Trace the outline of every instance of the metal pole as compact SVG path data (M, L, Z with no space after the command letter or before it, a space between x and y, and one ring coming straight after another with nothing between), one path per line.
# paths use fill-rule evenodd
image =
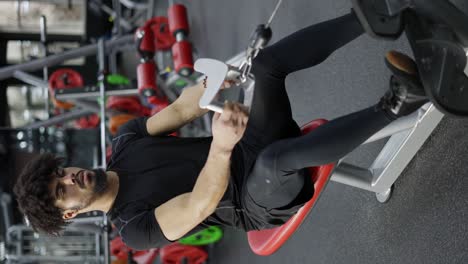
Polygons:
M89 100L85 100L81 99L82 100L71 100L72 103L81 108L89 110L91 112L96 113L100 113L101 109L100 105L95 102ZM106 109L106 117L110 117L121 114L125 114L124 113L114 109Z
M48 56L47 41L47 22L46 17L42 14L40 21L40 25L41 37L40 37L44 54L44 58ZM50 116L50 99L49 101L50 96L48 86L44 87L43 87L45 94L45 104L46 118L47 120ZM47 66L44 66L43 71L43 78L45 82L48 82L48 70Z
M147 4L139 3L135 3L134 1L128 0L120 0L121 3L128 8L142 10L147 9L148 5ZM151 1L153 0L149 0Z
M86 86L85 85L84 90L80 88L83 92L79 92L67 93L61 93L67 90L61 89L56 90L56 92L55 99L63 101L81 99L90 98L94 98L99 96L99 87L91 86ZM117 89L113 90L109 89L105 91L107 96L116 95L122 96L127 95L138 95L138 90L135 88L130 88L126 89Z
M416 111L416 112L412 114L398 119L392 122L388 125L373 135L362 144L362 145L366 144L385 138L389 137L402 131L408 130L413 128L417 123L418 121L419 111Z
M120 1L118 0L113 0L112 5L113 3L114 15L114 28L113 33L117 35L116 36L120 37L121 33L121 27L120 23L121 19L121 8Z
M106 156L106 145L105 134L106 130L105 121L106 118L105 113L105 101L106 79L105 81L106 76L106 72L105 43L103 38L100 38L98 44L98 61L99 67L98 82L100 89L100 130L100 136L101 158L101 168L105 170L107 165Z
M18 28L22 28L21 10L21 0L17 0L17 9L16 7L17 22Z
M332 181L370 191L372 191L372 183L373 175L371 171L366 168L359 167L348 163L342 162L335 169L331 177L331 181Z
M155 15L155 0L148 0L147 13L147 20L148 20L154 17Z
M37 87L48 88L48 83L45 81L35 76L25 72L21 71L15 71L12 76L17 79L22 81L33 86Z
M80 118L81 117L89 115L93 113L92 111L85 109L81 109L70 112L68 112L58 116L55 116L46 120L37 122L34 123L26 126L23 128L30 129L34 129L42 127L46 127L51 126Z
M104 214L103 217L104 227L103 234L104 252L104 262L107 264L111 263L110 262L110 258L109 239L108 227L109 228L108 218L106 214Z
M124 28L127 32L131 30L132 29L132 25L131 22L124 19L120 16L119 15L119 20L118 25ZM115 11L111 8L106 5L102 4L101 6L101 10L113 17L117 16ZM115 21L114 19L114 24L117 25Z
M101 137L101 168L105 170L107 166L106 155L106 144L105 131L106 133L105 120L106 116L105 115L106 110L105 107L106 73L105 45L104 41L101 37L98 44L98 58L99 68L98 83L100 87L101 113L100 133ZM108 221L107 216L105 213L103 216L103 236L104 258L104 263L109 264L110 262L110 256L108 226Z
M432 105L432 103L427 103L417 111L407 116L398 119L394 121L381 130L376 133L363 143L363 145L369 143L385 138L406 130L412 129L417 126L420 120Z
M46 66L48 67L59 64L67 60L73 59L79 57L94 55L97 51L97 44L92 44L58 54L52 55L45 58L34 60L26 63L14 65L6 67L0 68L0 80L6 79L12 76L15 71L33 71L38 70ZM134 37L131 33L131 35L126 35L116 39L110 41L106 43L106 49L111 49L115 47L117 48L125 45L134 43Z

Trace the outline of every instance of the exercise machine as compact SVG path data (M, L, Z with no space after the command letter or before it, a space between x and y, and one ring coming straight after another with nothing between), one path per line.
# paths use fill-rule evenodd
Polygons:
M424 87L431 101L412 114L397 120L375 134L363 144L367 144L385 138L389 139L370 167L364 168L341 160L336 163L310 168L310 173L316 190L312 199L301 208L297 214L282 226L273 229L248 232L248 240L253 251L260 255L269 255L275 252L292 234L306 217L329 180L374 192L378 201L384 203L390 199L395 182L444 116L468 117L468 79L465 71L467 64L467 54L465 50L468 46L468 17L447 0L424 1L414 0L373 1L369 0L352 0L353 8L366 31L373 37L390 40L396 39L405 31L414 53ZM195 70L207 75L207 88L199 103L200 107L222 113L222 103L215 100L225 78L236 78L244 93L244 105L249 106L253 91L254 76L249 75L249 68L244 67L251 65L252 55L248 48L246 53L240 53L226 63L210 59L200 59L195 62ZM304 134L327 121L319 119L308 123L303 129ZM257 50L262 48L267 42L257 46Z

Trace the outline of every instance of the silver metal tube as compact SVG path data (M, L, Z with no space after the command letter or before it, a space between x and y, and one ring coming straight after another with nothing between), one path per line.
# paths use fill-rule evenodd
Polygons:
M362 144L365 144L370 143L390 136L397 133L410 129L412 129L418 121L419 117L420 111L416 111L412 114L404 117L402 117L394 121L376 133L371 137Z
M13 216L10 210L11 206L11 196L5 193L2 193L0 196L3 215L3 219L5 228L8 229L12 224L12 220ZM8 240L8 235L7 237L7 242Z
M68 121L77 119L81 117L86 116L93 113L92 111L85 109L78 109L80 110L75 110L71 112L68 112L58 116L55 116L46 120L33 123L26 126L23 128L30 129L36 129L36 128L52 126L54 125L63 123Z
M100 88L100 114L101 118L100 123L100 136L101 158L101 168L105 170L107 165L106 156L106 138L105 131L106 133L105 119L106 121L105 114L105 91L106 87L105 72L106 68L105 53L105 43L103 38L100 38L98 44L98 52L99 74L98 81Z
M47 41L47 21L45 16L43 14L40 19L40 40L44 47L45 49L45 45ZM46 52L45 55L46 56L47 56Z
M15 71L12 76L17 79L22 81L33 86L37 87L48 88L48 83L45 81L31 74L21 71Z
M117 69L117 52L115 51L111 51L108 57L109 59L109 73L112 74L116 74L118 72Z
M115 22L114 23L114 24L119 26L125 28L126 31L130 31L132 28L132 26L130 22L124 19L120 16L119 16L119 20ZM114 17L118 16L114 10L106 5L102 4L101 6L101 10L113 17Z
M34 60L26 63L9 66L0 68L0 80L6 79L12 76L15 71L33 71L38 70L46 66L50 67L51 66L59 64L67 60L85 56L89 56L97 52L97 44L92 44L58 54L52 55L45 58ZM106 45L106 49L111 49L114 47L118 47L123 46L127 44L131 44L134 42L132 34L121 37L107 42Z
M372 191L372 184L373 176L371 172L367 169L343 162L341 162L334 171L331 177L332 181L359 188L365 190Z
M103 237L104 255L104 261L106 264L110 264L110 250L109 245L110 247L109 238L109 234L107 229L109 224L108 222L108 218L106 214L103 215L104 228Z
M147 11L147 18L148 20L154 17L155 15L155 0L148 0Z
M72 100L73 104L94 113L100 113L101 109L100 105L95 102L87 100ZM106 117L112 118L111 117L119 114L123 114L124 113L113 109L106 109Z
M21 0L19 0L17 1L16 12L16 16L18 28L22 28L21 17Z
M50 262L60 263L71 262L78 262L82 263L87 260L90 259L94 258L94 256L45 256L31 255L27 255L19 257L15 256L7 255L9 259L14 260L18 260L22 262L20 263L37 263Z
M243 51L235 55L226 61L226 65L227 64L231 65L235 67L239 67L243 61L244 61L246 57L245 55L245 51Z
M84 242L88 243L89 241L88 237L89 238L90 238L95 234L89 235L83 235L83 233L75 230L71 231L78 234L74 235L66 234L66 236L62 237L54 237L42 236L41 239L48 242L65 242L71 240L75 243L80 243ZM31 235L23 236L23 241L30 240L30 241L35 240L39 239L38 238L35 233L31 233ZM67 225L67 227L66 231L70 231Z
M140 19L146 14L146 6L145 9L139 10L137 10L133 16L133 17L130 18L126 21L130 24L128 25L133 25L135 23Z
M265 26L265 28L268 28L270 25L278 10L282 2L282 0L279 0L276 5L275 8L267 22Z
M114 24L115 30L114 34L117 34L117 36L120 36L122 32L121 29L120 20L121 22L121 8L120 1L118 0L113 0L112 2L115 16L114 17Z
M99 263L100 253L100 236L97 232L95 235L95 259L96 263Z
M121 3L128 8L135 9L143 10L148 8L148 4L138 3L133 2L135 1L127 0L120 0ZM151 1L155 1L153 0L148 0Z
M69 100L84 99L89 98L95 98L99 96L99 90L95 87L89 87L89 91L88 91L81 93L60 94L56 94L55 98L58 100L64 101ZM134 88L130 88L132 89L112 90L105 91L105 95L108 96L115 95L119 96L132 95L138 95L138 89Z
M46 17L42 14L40 21L41 40L42 46L44 53L44 57L48 57L47 42L47 22ZM47 120L50 116L50 99L49 101L50 96L49 91L47 86L43 87L45 95L45 103L46 118ZM44 65L43 72L43 80L48 83L48 67Z
M430 135L440 122L444 115L431 104L430 103L428 109L411 131L409 131L393 135L376 158L372 165L370 167L374 175L373 186L373 190L377 192L382 192L387 189L393 184L416 154Z
M185 34L182 32L178 32L175 37L177 42L179 42L185 40L186 38Z

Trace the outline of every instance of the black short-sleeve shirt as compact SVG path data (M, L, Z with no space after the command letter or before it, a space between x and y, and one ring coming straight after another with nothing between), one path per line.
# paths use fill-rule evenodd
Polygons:
M184 193L191 192L199 174L206 162L212 138L180 138L167 135L151 136L147 133L146 124L147 118L136 118L122 126L112 143L112 155L108 166L108 170L117 172L119 179L119 191L113 206L108 214L112 222L116 225L123 240L127 245L135 249L143 249L159 247L169 242L164 236L154 215L154 209L174 197ZM215 212L196 228L192 231L201 229L211 225L224 225L245 228L245 218L244 213L239 204L239 185L235 177L231 177L229 187ZM235 157L239 155L233 152L233 159L231 163L231 174L237 174L236 170L242 170L242 164Z

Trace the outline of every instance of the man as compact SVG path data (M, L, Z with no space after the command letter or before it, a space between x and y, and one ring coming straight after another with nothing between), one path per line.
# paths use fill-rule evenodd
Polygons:
M355 15L351 14L305 28L266 48L255 58L252 70L256 80L254 96L249 117L244 108L234 103L225 103L223 114L214 114L212 126L212 138L178 138L167 135L190 121L206 113L197 103L204 90L202 83L186 89L174 103L152 117L135 119L124 125L113 141L113 153L107 171L60 167L60 160L51 155L44 155L32 162L21 175L15 188L20 207L36 229L50 233L58 233L70 219L81 213L97 210L107 213L127 245L136 249L158 247L167 242L176 240L195 230L210 225L232 226L245 230L268 228L283 224L313 195L313 187L303 168L335 162L360 145L368 138L397 118L412 113L427 101L414 62L403 54L393 52L387 53L386 62L392 73L388 91L376 105L332 121L301 137L299 127L293 119L284 81L288 74L320 63L337 49L361 35L363 30Z

